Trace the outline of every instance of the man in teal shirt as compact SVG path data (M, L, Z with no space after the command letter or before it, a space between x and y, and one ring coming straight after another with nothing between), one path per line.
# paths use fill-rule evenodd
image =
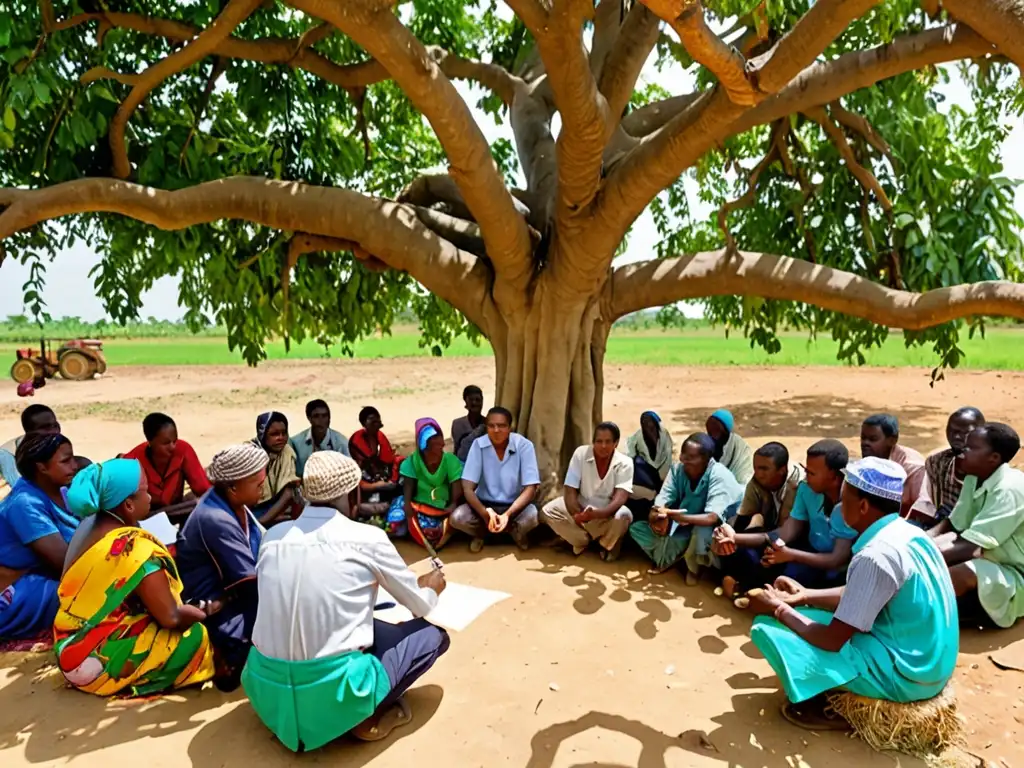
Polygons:
M998 423L990 423L971 431L957 468L965 475L961 494L949 518L930 530L945 558L965 619L989 619L999 627L1011 627L1024 613L1024 473L1008 465L1020 449L1020 438L1010 426Z
M958 614L953 586L938 549L926 533L899 517L906 472L892 461L871 457L848 464L842 498L842 515L847 525L859 532L845 587L811 591L784 577L751 599L751 608L764 616L755 619L751 638L780 678L790 703L801 703L831 690L846 690L865 697L900 702L925 700L940 694L954 672L959 646ZM786 717L792 720L803 721L807 709L798 710L787 704Z
M668 571L681 560L685 560L687 586L697 585L702 567L711 564L711 543L713 530L724 521L727 510L739 504L743 496L743 488L727 468L713 459L714 441L705 433L694 433L682 445L679 462L673 465L656 499L648 521L634 522L628 531L655 565L648 573L659 574Z

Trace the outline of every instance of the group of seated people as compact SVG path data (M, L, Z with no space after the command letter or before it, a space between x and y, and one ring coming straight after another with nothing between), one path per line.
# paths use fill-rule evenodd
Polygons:
M504 536L525 550L541 522L581 556L596 539L603 560L613 562L629 540L652 561L651 574L681 568L692 586L709 567L721 574L723 593L759 615L752 634L795 704L837 687L904 702L934 696L951 676L958 649L958 616L1007 628L1024 614L1024 474L1008 465L1019 449L1019 437L1008 425L986 422L978 409L962 408L948 418L948 448L926 458L899 443L898 421L888 414L869 417L860 429L862 460L851 462L844 444L830 438L814 443L801 466L779 442L751 449L726 409L710 414L702 431L683 440L677 461L670 434L657 414L648 410L620 453L620 428L605 421L571 457L562 495L537 508L541 479L532 441L513 431L513 415L499 406L484 412L481 390L465 388L466 416L452 423L453 451L436 419L418 419L409 456L401 456L385 435L379 410L368 406L359 413L360 429L348 438L331 429L330 407L320 399L307 404L308 429L290 438L287 417L275 411L258 416L255 438L217 453L205 470L168 415L152 414L143 423L144 444L101 465L77 457L50 408L32 405L23 416L24 435L13 442L16 477L0 509L0 638L28 637L52 627L59 667L70 685L89 693L143 695L208 681L225 691L243 685L261 719L291 749L313 749L345 733L375 741L412 718L401 694L449 648L447 634L424 620L446 585L438 563L418 579L407 569L390 539L406 535L435 553L458 531L469 536L471 553ZM372 617L378 585L420 619L392 626ZM144 524L158 510L181 523L173 546L163 544Z

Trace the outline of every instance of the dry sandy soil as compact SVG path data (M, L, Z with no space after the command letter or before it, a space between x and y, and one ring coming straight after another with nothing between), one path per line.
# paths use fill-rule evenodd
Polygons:
M383 744L359 745L343 741L308 756L291 755L261 726L242 695L197 690L145 702L105 701L62 689L47 655L0 655L0 764L101 766L139 764L158 766L283 766L326 763L358 767L508 766L534 768L679 768L687 766L759 767L920 765L912 759L874 753L863 743L833 734L814 734L791 727L776 714L782 698L775 679L748 639L749 619L712 594L712 584L687 589L676 574L652 580L636 555L608 567L591 554L577 560L561 550L536 547L527 554L497 546L472 559L461 541L443 551L450 580L507 591L513 595L453 638L451 650L409 695L416 721ZM140 419L152 409L170 412L204 459L221 445L252 436L255 413L273 407L294 417L293 432L303 426L302 403L323 395L333 406L336 428L352 430L359 407L372 402L382 410L389 435L408 442L415 417L432 414L444 424L461 413L460 387L474 381L489 390L494 376L487 359L268 364L261 368L123 368L98 381L77 384L53 382L36 399L53 405L79 453L98 460L141 442ZM971 403L991 417L1024 426L1024 374L954 373L933 388L924 370L616 368L608 369L607 415L632 431L642 409L655 408L677 438L697 428L711 408L731 407L742 434L755 443L781 438L797 456L819 435L853 440L864 415L883 409L900 415L904 441L924 452L942 446L945 415L955 406ZM964 631L956 685L970 735L970 749L996 766L1024 766L1022 672L997 670L988 655L1024 637L1024 626L1008 631ZM6 386L0 394L0 438L17 433L17 414L25 404ZM403 545L402 552L415 567L424 567L421 550Z

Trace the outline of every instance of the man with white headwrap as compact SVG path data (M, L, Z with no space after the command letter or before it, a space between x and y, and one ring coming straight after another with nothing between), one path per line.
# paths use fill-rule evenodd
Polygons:
M360 482L361 470L351 458L335 452L315 452L304 466L303 489L309 505L295 521L277 525L265 535L257 566L260 605L253 636L254 645L241 680L255 712L287 748L297 751L317 748L349 732L363 740L380 740L412 718L402 695L449 647L448 633L421 618L433 609L446 581L438 568L418 578L410 571L383 530L348 518L349 494ZM374 619L373 612L381 585L417 618L396 626Z
M752 610L765 615L755 620L751 638L780 678L789 701L798 704L832 690L845 690L861 696L897 702L912 702L932 698L941 692L954 672L959 646L958 614L953 585L938 548L926 533L899 517L906 473L896 462L871 457L848 464L842 496L842 515L847 525L859 532L845 587L812 591L785 577L749 599ZM802 721L804 710L787 705L786 718Z

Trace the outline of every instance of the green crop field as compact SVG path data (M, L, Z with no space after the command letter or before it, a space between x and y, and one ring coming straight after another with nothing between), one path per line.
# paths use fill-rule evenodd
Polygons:
M749 341L736 332L727 337L724 331L695 323L687 328L668 330L615 329L609 341L606 360L610 364L711 365L842 365L836 358L837 344L826 337L810 342L806 334L786 333L781 335L782 351L773 357L758 349L751 349ZM152 338L107 338L104 346L111 366L242 364L241 354L229 351L225 337L216 335L193 336L180 333ZM966 356L961 367L973 369L1024 370L1024 329L992 328L983 338L963 339L962 346ZM354 345L354 357L362 359L425 356L431 353L419 347L419 336L414 328L395 328L393 335L367 339ZM912 366L933 367L937 360L928 347L907 349L900 334L894 332L881 348L867 352L867 365L890 367ZM345 357L339 347L327 350L313 343L294 344L286 354L283 342L275 341L268 345L268 358L297 360ZM459 339L443 353L447 356L490 356L490 348L476 346L464 339ZM28 343L13 343L0 324L0 359L13 360L13 350Z

